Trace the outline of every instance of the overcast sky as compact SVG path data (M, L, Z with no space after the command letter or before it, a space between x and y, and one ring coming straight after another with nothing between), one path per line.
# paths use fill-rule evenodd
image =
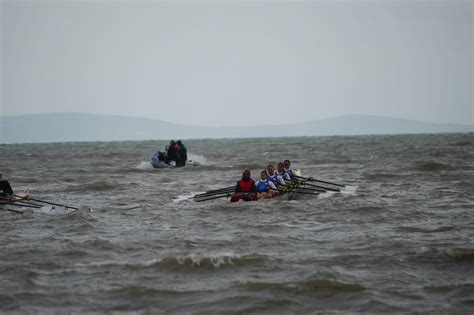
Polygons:
M474 123L473 108L473 1L405 1L321 1L279 2L267 1L202 2L114 1L93 2L79 1L1 1L2 42L1 115L11 115L52 112L81 112L146 117L179 123L198 125L252 125L303 122L349 114L380 115L434 122Z

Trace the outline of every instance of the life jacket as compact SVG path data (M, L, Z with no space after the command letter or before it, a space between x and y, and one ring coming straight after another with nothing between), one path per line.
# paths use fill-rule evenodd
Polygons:
M259 180L256 186L257 188L257 192L262 193L262 192L266 192L268 187L269 187L269 180L267 179L263 180Z
M252 192L252 185L254 182L254 181L250 179L246 181L245 182L242 178L239 182L240 192Z

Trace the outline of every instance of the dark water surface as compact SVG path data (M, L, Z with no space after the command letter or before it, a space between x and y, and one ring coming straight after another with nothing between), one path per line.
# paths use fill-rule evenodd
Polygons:
M194 140L185 142L194 158L205 165L172 170L151 169L145 163L155 150L166 144L162 141L1 145L0 172L8 176L15 190L27 190L37 198L75 205L89 205L95 212L58 215L0 213L0 310L4 312L51 313L86 312L175 313L210 314L214 313L297 314L330 311L346 313L399 313L414 312L473 313L474 302L474 134L420 135L292 138L229 140ZM211 189L233 185L245 167L251 167L254 175L269 162L274 162L287 158L306 175L356 186L356 192L321 196L301 195L295 200L277 198L261 202L232 204L223 199L199 203L187 200L182 196Z

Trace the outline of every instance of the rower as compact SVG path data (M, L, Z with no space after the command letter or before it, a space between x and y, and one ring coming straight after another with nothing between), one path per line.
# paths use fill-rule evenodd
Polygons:
M284 164L281 162L280 161L277 165L277 173L276 171L277 176L281 178L286 182L290 182L291 180L290 176L286 171L285 173Z
M293 179L295 175L294 169L293 171L290 167L291 163L288 159L283 162L284 166L284 169L287 174L288 174L291 179Z
M256 183L257 193L257 199L264 199L271 198L277 195L278 195L277 187L275 186L273 182L268 179L266 171L265 170L261 172L261 179Z
M286 183L282 177L277 175L274 170L274 166L271 164L270 163L267 167L267 176L270 181L276 186L286 186Z

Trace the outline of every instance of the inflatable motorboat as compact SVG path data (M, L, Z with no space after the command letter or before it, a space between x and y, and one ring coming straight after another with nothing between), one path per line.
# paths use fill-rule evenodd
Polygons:
M165 162L166 155L164 152L158 151L153 155L151 159L151 163L154 168L175 168L176 166L175 162L171 161L168 163ZM186 165L196 166L200 166L201 165L199 162L189 159L186 161Z

